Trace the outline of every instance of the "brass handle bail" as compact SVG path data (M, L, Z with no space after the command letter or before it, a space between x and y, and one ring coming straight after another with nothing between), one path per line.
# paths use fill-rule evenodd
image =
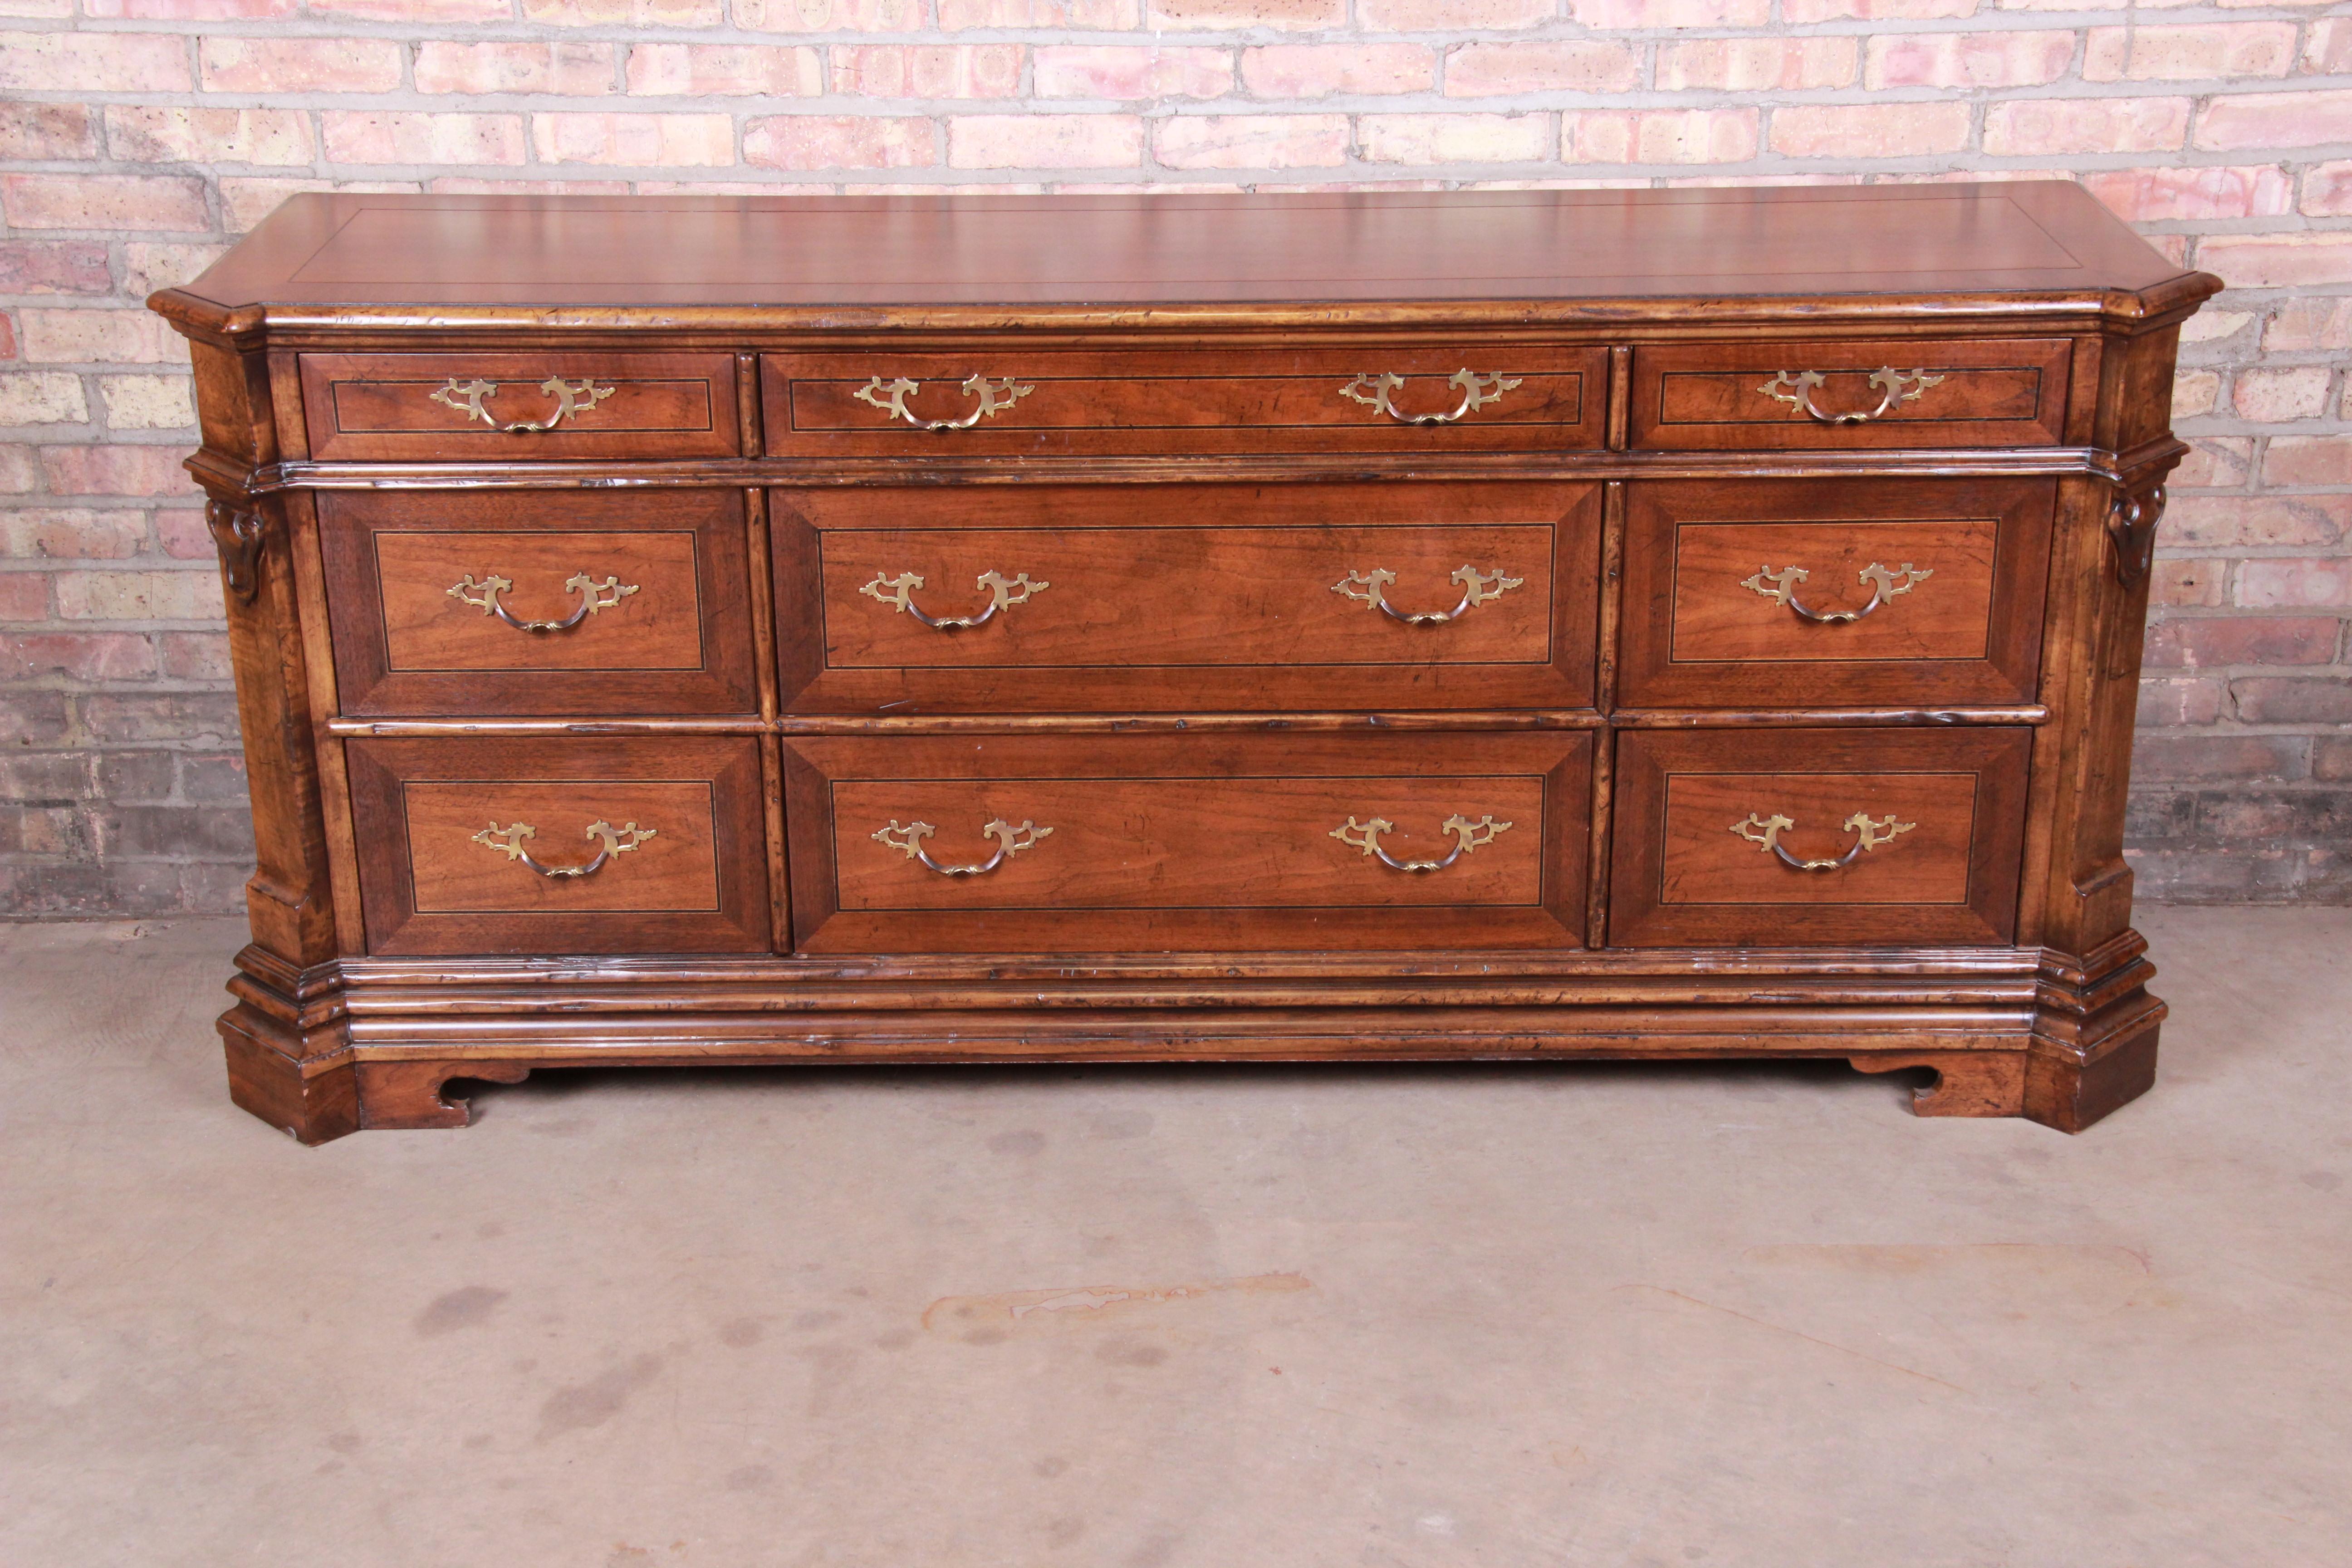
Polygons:
M592 860L578 866L551 866L539 861L523 847L522 840L536 837L536 828L520 821L500 829L494 820L488 827L473 835L470 841L498 850L544 879L556 879L585 878L598 872L616 856L636 849L643 842L656 836L656 828L639 828L633 819L616 829L601 818L588 826L583 837L592 841L602 840L602 847Z
M1342 827L1332 830L1328 836L1360 850L1366 858L1375 858L1389 868L1406 873L1427 873L1444 869L1479 847L1491 843L1496 836L1514 826L1485 815L1475 824L1461 815L1450 816L1441 826L1441 830L1455 837L1454 848L1441 860L1401 860L1392 857L1380 843L1380 834L1395 831L1395 824L1377 816L1363 824L1351 816Z
M446 591L447 595L519 630L534 634L562 633L572 629L601 610L616 607L622 599L640 592L639 585L620 584L615 574L599 582L582 571L565 582L565 590L581 595L581 602L570 616L561 620L528 620L516 616L499 597L513 588L512 581L492 573L478 583L469 572Z
M507 434L542 433L589 411L618 390L613 386L597 387L593 377L583 377L575 384L556 374L539 384L539 390L556 399L555 410L543 420L516 422L501 426L485 405L486 400L498 395L499 384L479 379L462 384L452 374L444 385L428 394L430 399Z
M1876 409L1833 413L1822 411L1812 401L1812 394L1825 384L1825 373L1809 370L1801 372L1781 371L1769 382L1757 388L1758 392L1784 403L1821 422L1835 426L1858 425L1885 416L1902 403L1917 400L1927 389L1944 383L1946 376L1927 374L1923 370L1903 371L1885 366L1869 376L1869 384L1884 393Z
M1755 844L1793 869L1807 872L1825 872L1838 870L1854 862L1860 856L1917 826L1914 824L1900 822L1891 814L1882 820L1874 820L1864 812L1856 812L1843 824L1844 829L1860 837L1838 858L1810 859L1792 855L1780 841L1780 835L1797 826L1793 819L1777 814L1767 817L1752 811L1742 822L1732 825L1729 831Z
M987 861L976 864L945 865L933 859L921 841L936 834L935 826L919 820L902 827L895 818L869 837L939 874L952 877L982 875L995 869L1013 856L1032 847L1055 831L1051 826L1040 827L1026 819L1016 827L994 817L982 827L982 836L998 841L998 847Z
M1386 589L1397 582L1397 573L1383 569L1351 573L1332 586L1333 591L1371 605L1392 619L1412 626L1436 626L1454 621L1477 605L1499 597L1507 590L1523 585L1524 580L1506 576L1500 568L1483 574L1466 563L1451 574L1450 581L1461 585L1464 591L1458 604L1448 611L1412 613L1401 611L1387 601Z
M1406 424L1427 426L1450 424L1460 420L1483 406L1498 401L1503 394L1522 385L1522 379L1505 376L1500 373L1476 373L1464 367L1448 378L1448 384L1461 392L1460 401L1451 412L1409 415L1395 407L1391 395L1403 389L1407 378L1392 373L1365 373L1340 389L1340 395Z
M1012 407L1019 399L1035 391L1034 385L1019 384L1012 377L992 379L975 373L961 384L961 392L977 399L976 408L961 419L925 419L907 407L907 400L919 391L920 382L901 376L886 382L879 374L852 395L857 399L884 411L887 415L931 432L969 429L999 412Z
M1933 569L1918 569L1907 562L1893 572L1874 561L1857 573L1859 581L1873 587L1872 598L1861 609L1850 611L1815 611L1796 599L1794 585L1810 578L1810 572L1794 566L1776 571L1765 566L1739 584L1787 607L1803 621L1818 624L1841 624L1857 621L1877 611L1892 598L1910 592L1917 584L1934 576Z
M912 604L910 593L924 586L926 579L919 574L906 572L891 577L877 572L876 578L860 588L860 594L890 605L927 626L950 632L983 626L1006 608L1026 603L1033 595L1052 586L1047 581L1032 581L1025 572L1009 580L992 569L979 575L975 584L991 596L987 606L975 615L965 616L931 616Z

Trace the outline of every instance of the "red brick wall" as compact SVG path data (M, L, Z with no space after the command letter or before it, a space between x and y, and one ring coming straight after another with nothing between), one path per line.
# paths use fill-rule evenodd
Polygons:
M247 856L210 550L177 461L193 442L184 354L140 299L191 274L292 190L1038 190L1872 180L2075 174L2169 253L2233 284L2189 331L2178 413L2199 451L2175 488L2149 658L2133 842L2145 891L2158 898L2352 900L2352 700L2344 626L2352 595L2352 438L2343 367L2352 338L2352 18L2341 5L2105 5L2084 0L0 0L0 911L49 914L230 909Z

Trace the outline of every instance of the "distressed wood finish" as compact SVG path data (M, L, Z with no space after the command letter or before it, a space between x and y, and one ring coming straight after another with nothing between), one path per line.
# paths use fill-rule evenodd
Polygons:
M2078 1131L2149 1087L2161 1021L2119 845L2149 540L2179 445L2166 426L2179 322L2220 283L2168 264L2071 184L1825 189L928 198L297 196L197 282L151 301L192 340L204 447L191 461L221 555L258 839L252 928L220 1026L236 1102L309 1142L358 1129L463 1125L464 1083L585 1064L1819 1057L1935 1074L1921 1115L2016 1115Z

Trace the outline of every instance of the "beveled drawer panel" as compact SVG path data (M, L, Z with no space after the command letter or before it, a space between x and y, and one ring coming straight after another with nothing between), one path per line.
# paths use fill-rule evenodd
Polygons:
M1862 943L2008 942L2014 932L2031 731L1990 727L1956 730L1630 731L1619 735L1609 941L1616 945Z
M784 752L797 945L809 952L1097 952L1576 945L1580 941L1591 742L1584 734L990 736L785 739Z
M741 492L713 489L627 493L569 490L322 492L317 499L341 706L352 714L662 715L756 711Z
M765 951L770 943L757 742L742 737L667 736L656 740L475 738L358 739L346 742L368 950L380 953L478 953Z
M1814 707L2027 702L2035 696L2055 489L2054 480L1846 480L1634 481L1627 487L1623 653L1619 693L1626 706Z
M2067 340L1791 340L1640 346L1634 350L1628 429L1633 449L1967 447L2056 445L2063 432L2071 346Z
M1459 348L1393 348L1374 343L1350 348L1086 352L990 345L953 353L876 352L764 355L762 368L766 448L772 455L951 458L955 456L1267 453L1461 453L1598 447L1602 440L1606 384L1606 350L1468 342Z
M320 460L507 461L611 458L676 458L735 455L741 449L732 354L530 351L515 353L318 353L301 355L300 369L310 456Z
M1207 707L1239 710L1324 706L1591 706L1601 489L1591 484L987 487L957 491L849 488L771 492L784 703L796 711L1058 711Z

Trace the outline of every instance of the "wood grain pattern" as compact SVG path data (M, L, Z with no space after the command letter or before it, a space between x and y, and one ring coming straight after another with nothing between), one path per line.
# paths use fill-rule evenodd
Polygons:
M1636 482L1628 487L1627 613L1620 689L1627 705L1795 708L1852 704L2001 704L2030 700L2036 689L2055 488L2048 479L1914 481L1850 480ZM1798 601L1817 613L1864 610L1874 593L1860 574L1873 564L1932 573L1858 622L1814 625L1747 584L1760 574L1799 567L1810 574L1795 586Z
M533 351L521 353L315 353L301 356L301 377L312 456L321 460L483 458L507 461L593 458L651 458L730 456L739 451L732 357L723 354ZM549 420L562 405L542 384L551 378L612 391L543 431L509 432L503 426ZM433 395L451 382L494 384L480 406L498 425L475 419L466 406L436 401Z
M1983 340L1934 343L1792 339L1782 341L1637 347L1632 376L1629 443L1633 449L1824 448L1844 450L1896 447L1970 447L2055 444L2063 427L2070 344L2064 340ZM1825 416L1874 412L1888 395L1869 377L1885 368L1940 378L1937 385L1905 383L1902 391L1917 390L1867 423L1829 424L1769 391L1780 374L1822 373L1825 381L1810 394L1813 407Z

